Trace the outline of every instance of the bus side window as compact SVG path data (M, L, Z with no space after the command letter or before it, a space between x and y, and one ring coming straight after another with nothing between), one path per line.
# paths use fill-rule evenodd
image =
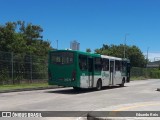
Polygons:
M126 61L122 61L122 71L124 72L125 71L127 66L127 62Z
M102 64L103 71L109 71L109 60L107 59L103 59Z
M120 61L120 71L122 71L122 61Z
M116 60L115 63L116 71L120 71L121 69L121 61Z
M87 70L87 56L83 55L79 55L79 67L82 71Z
M110 61L110 72L114 72L114 61Z
M95 71L101 71L102 69L102 59L100 58L95 58Z
M88 68L89 72L93 72L93 58L88 58Z

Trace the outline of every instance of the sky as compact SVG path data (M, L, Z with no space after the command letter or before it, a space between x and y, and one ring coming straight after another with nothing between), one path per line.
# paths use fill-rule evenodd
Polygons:
M93 53L96 48L101 48L103 44L116 44L114 45L124 44L125 38L126 35L126 44L130 46L134 45L138 46L146 56L148 50L149 59L153 61L155 59L160 59L160 0L0 0L0 26L10 21L12 22L20 20L24 21L27 23L31 23L35 25L40 25L43 29L43 38L51 42L52 47L56 48L57 46L56 42L58 39L58 49L66 49L70 47L70 41L77 40L80 44L80 50L84 51L89 47Z

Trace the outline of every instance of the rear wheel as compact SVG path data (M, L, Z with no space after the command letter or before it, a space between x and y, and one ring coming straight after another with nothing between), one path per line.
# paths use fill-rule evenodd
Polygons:
M124 87L125 82L125 78L123 78L122 83L121 82L120 87Z
M102 88L102 84L101 80L99 80L97 81L96 90L101 90Z

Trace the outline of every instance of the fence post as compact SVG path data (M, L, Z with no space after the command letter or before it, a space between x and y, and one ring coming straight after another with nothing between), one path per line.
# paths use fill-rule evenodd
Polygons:
M13 58L13 52L11 52L11 58L12 70L12 80L13 84L15 84L14 79L14 71Z
M32 83L32 57L30 52L30 69L31 81Z

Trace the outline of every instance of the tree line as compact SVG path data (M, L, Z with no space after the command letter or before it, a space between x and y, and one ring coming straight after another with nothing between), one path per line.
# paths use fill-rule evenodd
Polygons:
M34 25L31 23L26 23L23 21L19 21L15 22L8 22L4 24L6 25L0 25L0 51L10 52L19 53L27 53L31 54L34 53L34 55L39 55L44 56L44 55L46 56L48 52L51 48L50 43L48 40L44 40L42 35L43 29L38 25Z
M97 49L96 48L94 52L96 52L94 53L105 55L117 57L124 58L124 48L125 50L125 58L128 58L130 60L132 68L133 67L145 67L148 60L145 59L145 57L140 49L136 46L135 45L131 46L123 45L124 44L116 45L111 44L113 45L102 44L104 45L101 48ZM90 48L88 48L87 47L86 52L91 52Z
M42 27L38 25L34 25L31 23L26 23L23 21L19 21L15 22L8 22L3 25L0 25L0 84L11 84L19 83L23 81L27 81L27 82L33 79L37 79L39 80L43 79L47 79L47 67L48 51L52 49L52 48L49 41L48 40L44 40L43 37L42 32L43 34L43 29Z
M34 25L31 23L25 23L25 21L17 21L15 22L8 22L3 25L0 25L0 51L11 52L17 53L34 54L34 55L47 57L48 53L48 51L52 49L51 45L49 41L50 40L44 40L43 37L42 32L43 34L43 29L42 27L38 25ZM145 58L145 57L141 51L138 47L134 45L133 46L121 45L123 44L117 45L111 45L103 44L103 46L102 47L97 49L94 51L95 53L100 54L112 56L119 57L123 58L124 54L124 46L125 48L126 58L130 59L132 66L137 67L145 67L147 61ZM88 47L86 50L87 52L91 52L91 51Z

